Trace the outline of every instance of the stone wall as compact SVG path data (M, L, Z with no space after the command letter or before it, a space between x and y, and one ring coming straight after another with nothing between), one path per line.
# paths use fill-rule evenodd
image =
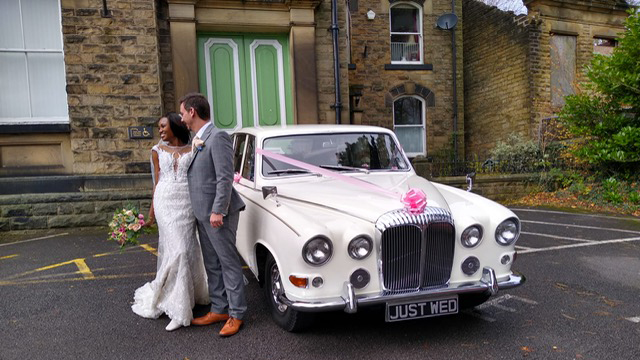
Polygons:
M158 28L156 20L156 6L154 0L110 0L108 4L112 17L103 17L101 13L103 4L101 0L62 0L62 21L71 132L71 148L73 155L73 174L117 174L149 172L149 151L155 140L129 140L127 126L152 125L162 113L161 87L158 51Z
M334 62L332 32L330 30L332 19L331 0L325 0L316 8L315 15L316 26L315 35L316 39L315 43L317 79L318 109L318 123L323 124L336 124L335 109L331 107L336 103L335 96ZM348 123L349 116L348 91L349 82L347 70L348 57L346 25L346 15L345 2L338 0L338 18L339 36L338 40L339 52L340 74L340 101L342 104L341 119L343 124Z
M540 191L539 178L539 174L511 174L509 175L478 175L473 183L472 192L497 202L507 202L521 198L529 194ZM447 185L466 190L468 187L465 176L458 176L454 177L440 177L430 179L431 181Z
M506 139L507 135L512 133L525 137L531 137L536 129L531 120L532 104L532 85L543 97L550 80L534 79L534 76L543 77L546 72L540 65L539 53L534 49L537 62L533 65L530 54L533 34L538 34L536 27L525 15L515 15L511 12L505 12L476 0L463 0L464 34L464 46L465 142L468 154L485 153L493 148L497 141Z
M551 104L552 87L551 68L551 39L553 35L576 36L576 50L574 91L579 91L579 84L587 80L585 70L593 57L595 37L614 39L624 30L623 24L628 6L618 1L596 0L588 2L565 0L527 0L528 15L518 16L484 4L476 0L464 0L463 13L465 26L464 35L464 56L466 149L469 154L486 152L494 147L496 142L505 139L508 134L514 133L530 139L540 140L546 135L547 127L556 125L547 121L562 108Z
M178 112L175 102L177 101L175 91L173 76L173 69L171 48L170 25L168 20L169 14L168 3L163 0L157 0L157 7L158 40L161 88L163 108L162 114L171 111Z
M393 99L401 95L414 95L425 98L427 105L426 114L427 156L440 150L450 152L452 147L453 121L453 103L452 44L451 31L437 29L435 25L438 17L443 14L452 12L450 0L427 0L422 4L423 12L423 43L424 63L432 65L432 70L417 69L385 70L385 65L391 64L389 11L391 6L388 1L368 0L360 0L351 18L351 61L356 67L349 72L349 85L359 85L363 87L359 108L363 110L356 123L393 128ZM463 25L461 19L455 29L457 61L458 134L463 134L465 130L464 126L463 63ZM462 19L462 0L456 0L456 14ZM366 14L370 8L376 13L375 19L369 20ZM463 154L462 137L458 135L459 151Z
M137 207L146 215L150 207L152 192L151 176L147 174L133 174L129 175L99 175L53 176L44 178L30 177L6 179L0 179L0 232L92 226L106 226L114 212L129 203Z

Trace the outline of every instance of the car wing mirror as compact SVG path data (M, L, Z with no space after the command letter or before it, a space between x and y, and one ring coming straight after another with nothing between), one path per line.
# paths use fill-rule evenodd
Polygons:
M468 185L467 190L468 191L470 192L472 190L473 186L473 182L475 178L476 174L475 172L471 172L466 175L466 181Z
M276 202L277 206L280 206L280 203L278 202L277 195L278 194L276 186L263 186L262 189L263 199L272 199Z

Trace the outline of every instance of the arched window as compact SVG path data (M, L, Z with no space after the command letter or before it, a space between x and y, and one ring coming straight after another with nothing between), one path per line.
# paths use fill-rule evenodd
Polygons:
M394 130L407 156L412 157L419 155L426 155L425 103L424 100L416 96L405 96L397 99L393 102L394 125Z
M422 41L423 36L422 23L422 8L412 3L407 3L404 2L393 4L390 9L390 25L391 47L391 63L402 64L423 64L423 59Z

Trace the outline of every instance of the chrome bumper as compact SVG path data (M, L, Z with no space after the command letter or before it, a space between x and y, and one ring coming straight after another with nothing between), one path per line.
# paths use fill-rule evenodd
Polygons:
M342 310L348 313L353 313L357 312L358 306L367 306L386 303L391 301L396 302L402 302L419 301L451 294L482 293L494 295L500 290L504 290L516 287L524 283L526 278L523 275L513 274L506 279L499 281L496 278L495 271L489 267L485 267L480 281L476 283L461 285L410 293L385 295L380 294L366 295L356 295L352 284L348 282L344 283L342 296L335 299L328 299L317 302L293 301L288 299L284 294L280 296L280 301L298 311L305 312L320 312Z

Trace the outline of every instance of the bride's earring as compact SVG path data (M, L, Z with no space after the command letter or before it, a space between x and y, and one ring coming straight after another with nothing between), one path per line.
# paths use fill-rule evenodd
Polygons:
M171 320L170 322L165 329L168 331L172 331L177 329L181 327L182 326L179 322L175 320Z

